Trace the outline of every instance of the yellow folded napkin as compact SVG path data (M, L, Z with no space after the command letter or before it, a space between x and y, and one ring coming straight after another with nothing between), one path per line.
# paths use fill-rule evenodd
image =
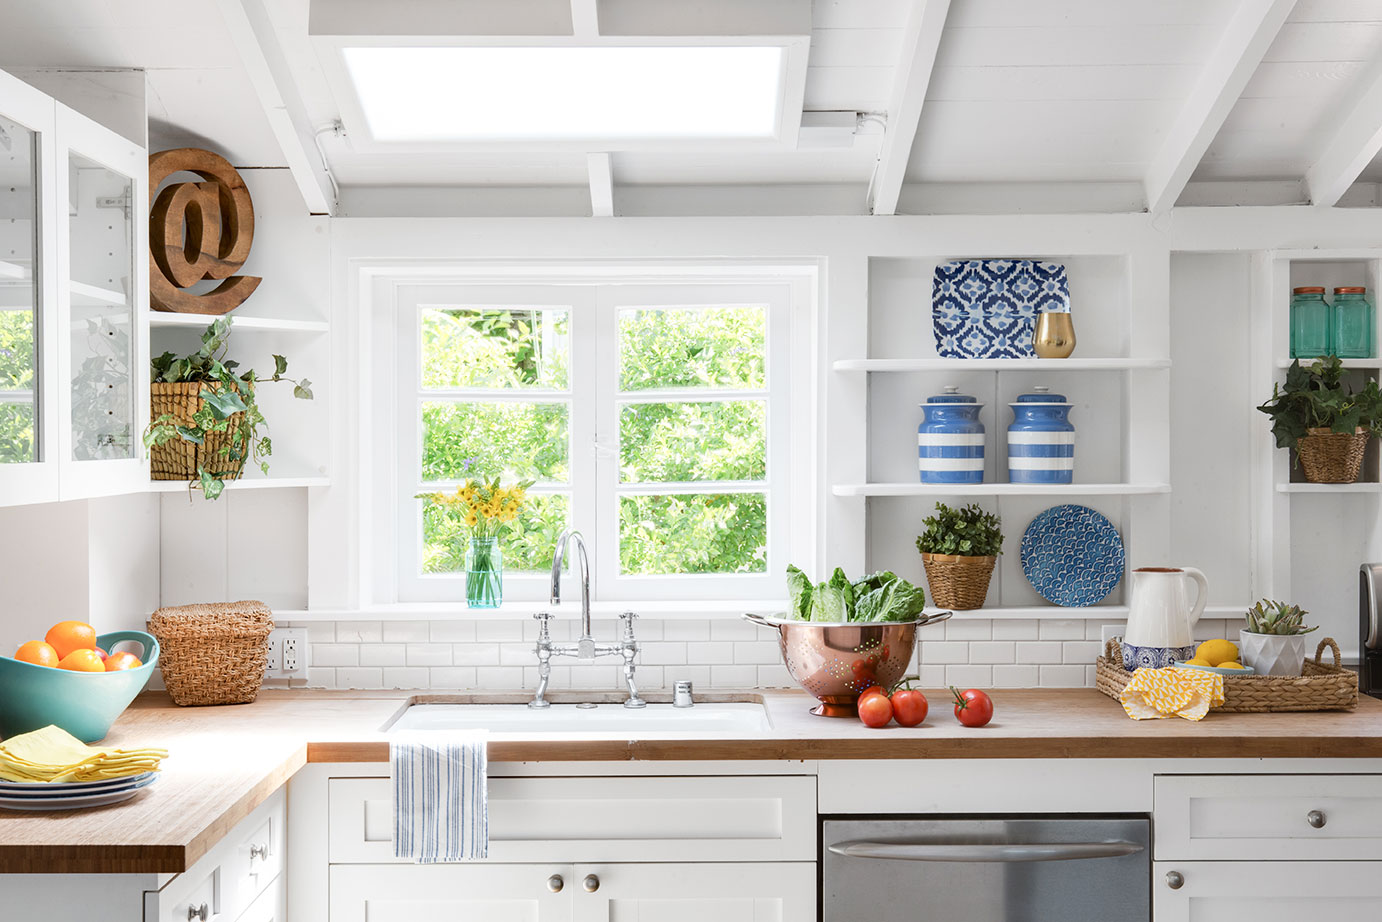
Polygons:
M128 776L159 770L159 762L168 755L166 750L153 748L132 750L88 746L60 728L51 725L0 742L0 779L16 782L88 782Z
M1177 716L1194 721L1202 719L1211 707L1224 704L1223 675L1203 670L1170 667L1155 669L1138 668L1118 698L1129 717L1136 720Z

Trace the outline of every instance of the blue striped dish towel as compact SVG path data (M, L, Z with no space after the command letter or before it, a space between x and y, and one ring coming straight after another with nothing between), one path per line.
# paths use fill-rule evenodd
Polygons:
M488 845L487 780L487 731L404 733L390 740L394 856L422 863L453 862L487 858Z

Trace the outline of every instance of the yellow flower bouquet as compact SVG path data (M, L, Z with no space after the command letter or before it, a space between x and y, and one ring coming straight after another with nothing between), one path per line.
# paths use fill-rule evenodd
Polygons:
M504 486L497 478L491 482L470 479L461 484L451 493L440 492L421 494L416 497L434 505L444 507L460 516L470 533L469 547L466 556L467 605L472 608L493 608L502 605L503 555L497 539L519 515L527 499L526 490L533 485L533 481L523 481Z

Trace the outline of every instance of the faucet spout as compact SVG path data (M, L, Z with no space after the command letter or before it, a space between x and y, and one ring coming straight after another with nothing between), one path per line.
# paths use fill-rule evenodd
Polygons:
M552 566L550 586L551 590L550 601L553 606L561 603L561 590L560 583L563 560L570 557L569 546L574 540L576 549L576 562L581 583L581 635L578 642L578 658L584 660L594 659L596 654L594 641L592 636L589 563L586 548L580 532L574 529L566 529L557 539Z

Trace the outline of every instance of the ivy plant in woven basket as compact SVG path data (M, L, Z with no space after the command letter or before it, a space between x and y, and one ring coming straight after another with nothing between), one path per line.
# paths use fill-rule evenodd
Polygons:
M1000 517L985 511L975 503L957 509L937 502L936 514L925 519L926 531L915 540L922 557L933 601L940 607L961 610L977 609L983 606L997 557L1002 554L1002 538Z
M202 335L200 348L194 353L180 357L167 351L152 361L151 422L143 437L150 454L152 480L189 480L189 488L200 488L207 499L216 499L224 489L225 481L240 478L246 461L252 459L267 474L273 444L264 431L268 425L256 402L256 388L263 383L286 382L293 384L293 395L300 399L313 399L310 380L287 378L287 359L273 354L274 371L270 377L260 377L253 369L241 371L237 361L226 359L232 320L222 317L213 322Z
M1313 483L1351 483L1357 480L1368 441L1382 433L1382 394L1375 379L1356 390L1343 380L1344 370L1338 356L1322 356L1305 367L1295 360L1287 371L1285 386L1274 384L1272 399L1257 408L1272 418L1272 430L1278 448L1294 448L1307 481Z
M1252 667L1258 675L1297 676L1301 675L1306 653L1305 635L1318 628L1304 626L1304 617L1309 613L1297 605L1262 599L1246 612L1247 628L1240 630L1240 651L1243 663Z

